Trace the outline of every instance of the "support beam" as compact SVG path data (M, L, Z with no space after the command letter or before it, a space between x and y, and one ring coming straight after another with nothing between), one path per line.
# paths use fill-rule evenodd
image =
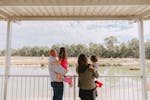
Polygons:
M9 15L1 10L0 11L0 16L5 19L9 17Z
M135 18L135 16L50 16L46 17L42 16L44 17L35 16L31 17L33 16L29 17L31 16L27 16L23 17L19 17L11 18L15 20L30 21L35 21L39 20L37 21L42 20L44 21L45 19L45 21L50 20L54 20L58 21L63 20L131 20Z
M146 19L150 17L150 10L149 10L145 12L138 16L145 18L143 19Z
M150 16L146 18L144 19L146 20L150 20Z
M147 87L146 81L147 83L146 78L146 72L145 57L145 51L144 36L144 32L143 23L143 19L141 18L140 17L138 21L139 35L139 42L140 56L140 64L141 68L142 82L142 100L148 100L147 94L147 90L146 85Z
M7 39L6 44L6 61L5 74L4 87L4 95L3 100L7 100L7 91L8 83L9 79L8 81L10 72L11 58L10 59L11 55L11 21L10 19L7 23L7 37L6 41Z
M73 6L77 6L81 5L83 6L88 5L86 6L91 5L148 5L150 4L150 0L122 0L124 1L120 0L1 0L0 2L0 6L45 6L43 5L48 6L70 6L68 5Z
M0 13L0 17L3 18L7 17L5 16L4 15Z

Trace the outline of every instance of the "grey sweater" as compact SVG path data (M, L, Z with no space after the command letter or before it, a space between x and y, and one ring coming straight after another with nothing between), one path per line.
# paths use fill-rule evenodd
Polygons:
M50 63L55 62L58 60L54 57L50 56L48 60L48 67L50 75L51 81L52 82L57 82L58 81L57 77L57 73L59 73L63 75L65 75L66 71L64 68L62 68L60 64L56 65L53 65ZM60 81L63 81L63 77L62 80Z
M85 72L79 74L78 83L79 81L78 85L80 89L88 90L93 89L97 86L96 85L94 79L99 77L99 76L98 72L93 70L94 69L88 68L88 70L87 68Z

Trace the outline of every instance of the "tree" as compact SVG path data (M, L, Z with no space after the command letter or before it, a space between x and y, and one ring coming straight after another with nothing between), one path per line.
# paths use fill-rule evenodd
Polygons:
M12 55L15 56L15 55L20 56L32 56L31 51L31 47L28 47L26 46L20 49L13 50Z
M86 45L83 44L79 44L75 46L74 51L75 55L73 56L76 57L80 54L83 53L87 55L88 55L88 49Z
M139 57L139 40L137 38L133 38L132 40L127 43L128 52L127 56L128 54L128 58L129 56L137 58Z
M149 41L145 43L145 50L146 58L149 59L150 59L150 41Z
M103 46L104 45L94 43L90 43L89 46L89 54L92 55L96 55L100 57L102 57L105 50Z
M120 57L123 58L128 57L128 49L126 43L122 42L124 43L121 43L119 47L120 47Z
M118 41L116 37L115 36L111 36L109 37L108 37L104 39L105 45L107 49L105 50L108 50L104 53L106 53L106 57L114 57L115 55L114 56L115 52L115 48L114 44L117 43L118 43Z
M115 36L112 36L105 38L104 41L107 48L110 49L114 47L114 44L118 42L117 38Z
M112 57L114 58L119 57L121 58L132 57L138 58L139 56L139 40L136 38L134 38L127 42L126 43L124 42L120 44L116 44L119 43L116 37L112 36L105 38L105 45L101 44L93 43L88 44L90 45L82 44L75 44L69 45L59 44L55 44L50 47L37 47L39 46L32 47L26 46L19 49L13 49L11 53L12 53L12 56L40 56L44 55L45 56L49 56L49 50L51 49L55 49L59 54L59 50L62 45L66 48L67 56L70 57L76 57L80 54L83 53L87 55L88 56L95 55L99 57L109 58ZM150 59L150 41L147 41L145 44L146 58ZM1 50L0 53L1 56L5 56L5 49L3 50Z

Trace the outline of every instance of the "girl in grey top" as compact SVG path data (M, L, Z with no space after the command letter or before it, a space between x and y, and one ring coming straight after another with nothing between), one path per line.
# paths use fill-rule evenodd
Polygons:
M79 95L79 96L81 99L82 100L95 100L96 96L97 96L96 85L94 79L99 77L97 70L89 64L88 65L87 58L84 54L80 54L79 59L78 57L78 61L77 72L79 76L78 79Z

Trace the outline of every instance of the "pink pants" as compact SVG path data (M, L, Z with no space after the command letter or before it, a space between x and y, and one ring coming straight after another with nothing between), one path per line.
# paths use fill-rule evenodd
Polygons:
M72 85L72 78L70 77L64 77L64 82L69 83L67 84Z

